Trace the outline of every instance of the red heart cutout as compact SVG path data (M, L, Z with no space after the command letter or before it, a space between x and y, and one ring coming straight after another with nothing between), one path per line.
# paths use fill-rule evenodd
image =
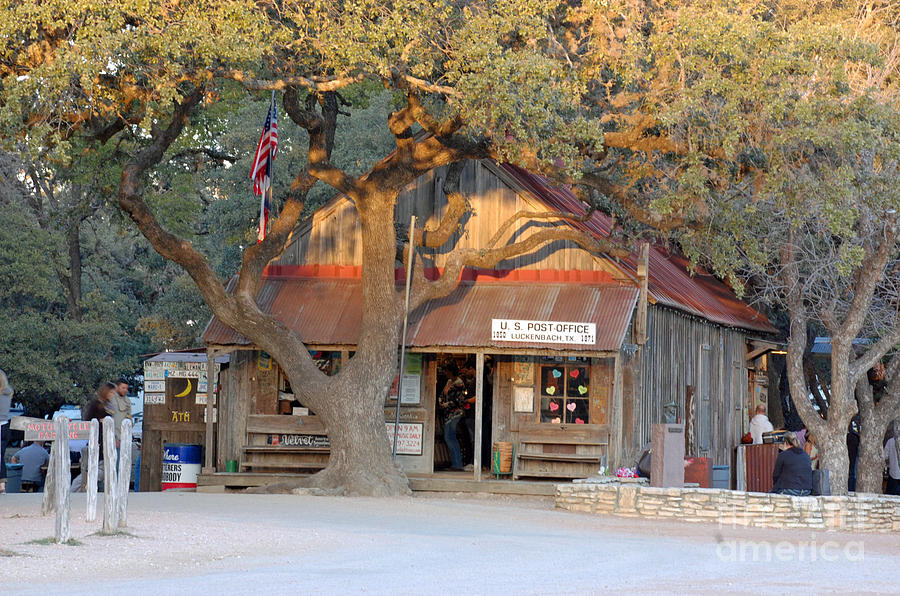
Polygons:
M574 369L570 372L570 376L573 378L577 378L579 375L579 371L578 369Z
M555 402L551 402L550 401L549 406L550 411L555 411L559 409L559 405Z
M580 419L581 418L576 418L575 420L576 424L585 424L584 420Z

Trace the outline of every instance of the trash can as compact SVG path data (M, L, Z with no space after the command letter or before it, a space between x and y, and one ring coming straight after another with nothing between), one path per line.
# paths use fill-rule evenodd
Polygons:
M725 465L723 466L712 466L712 488L729 489L730 487L730 466Z
M6 493L21 493L21 488L22 474L23 464L19 463L6 463L7 482L6 489Z
M165 443L163 456L161 490L180 489L197 489L197 478L201 470L202 456L202 446L194 444Z

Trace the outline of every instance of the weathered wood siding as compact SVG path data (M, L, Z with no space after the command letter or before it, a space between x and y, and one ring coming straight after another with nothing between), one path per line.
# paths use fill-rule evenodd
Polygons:
M686 455L711 457L713 465L731 465L733 447L739 443L741 434L741 411L747 391L748 373L745 363L746 334L740 330L721 327L667 308L650 306L648 320L649 340L634 357L638 378L632 392L634 403L623 418L632 425L633 433L626 447L626 463L638 453L642 446L650 441L652 424L665 422L665 406L673 401L677 406L677 414L681 422L687 420L686 437L693 434L695 448ZM686 397L689 386L694 392L692 412L685 413Z
M461 174L460 188L468 197L472 211L462 222L461 228L443 247L425 252L426 267L444 267L447 252L458 246L480 248L485 247L502 223L520 210L542 212L547 209L527 194L514 191L501 177L503 173L492 164L478 161L469 161ZM349 199L343 198L334 201L314 215L311 224L297 229L293 241L275 264L361 265L361 251L359 221L355 207ZM401 193L395 213L395 222L408 226L412 213L418 217L417 226L436 227L447 209L447 201L442 190L447 168L440 168L420 177L415 183ZM616 276L621 274L603 259L597 259L569 242L555 242L547 245L536 251L498 264L497 269L605 270ZM513 226L498 245L525 238L541 228L557 225L556 221L531 221L524 219Z

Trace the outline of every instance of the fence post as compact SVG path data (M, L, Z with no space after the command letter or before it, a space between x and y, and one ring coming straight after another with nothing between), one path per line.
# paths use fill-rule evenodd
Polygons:
M42 515L47 515L54 510L55 504L56 478L56 466L54 452L55 447L51 444L51 455L48 464L48 468L46 477L46 481L42 498Z
M118 520L117 527L124 528L127 524L127 506L131 475L131 456L133 421L126 417L122 422L120 433L120 452L118 466L118 484L117 488L118 494Z
M117 515L118 511L117 502L116 444L115 443L114 422L112 418L108 416L103 419L104 477L104 515L102 533L107 535L116 533L118 524Z
M82 484L86 491L87 495L87 500L86 521L95 521L97 517L98 472L99 464L99 451L98 447L99 439L99 421L93 418L90 422L90 431L88 448L86 461L82 461Z
M69 451L69 418L60 415L55 422L55 439L51 451L55 451L50 455L56 462L54 474L55 480L56 511L55 538L57 543L65 543L71 538L69 521L70 517L70 497L71 469Z

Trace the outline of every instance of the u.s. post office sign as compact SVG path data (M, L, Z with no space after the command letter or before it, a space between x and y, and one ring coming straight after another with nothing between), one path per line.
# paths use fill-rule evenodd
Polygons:
M596 323L522 320L500 319L492 319L492 341L501 341L527 343L543 343L593 345L596 343Z

